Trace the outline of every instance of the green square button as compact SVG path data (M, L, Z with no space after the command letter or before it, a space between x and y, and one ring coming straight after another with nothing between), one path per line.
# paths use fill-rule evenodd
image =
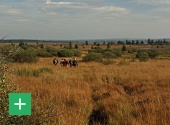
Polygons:
M31 93L9 93L9 115L31 115Z

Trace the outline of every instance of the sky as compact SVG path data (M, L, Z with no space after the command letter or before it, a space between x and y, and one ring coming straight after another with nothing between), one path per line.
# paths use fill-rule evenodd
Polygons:
M68 40L91 39L98 39L127 38L170 38L170 0L0 0L0 39L7 35L7 39L33 39Z

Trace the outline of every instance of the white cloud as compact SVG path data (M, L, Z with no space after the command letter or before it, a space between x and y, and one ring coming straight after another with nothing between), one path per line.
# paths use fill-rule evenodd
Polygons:
M129 10L125 8L118 7L114 6L104 6L100 7L96 7L95 10L106 12L121 12L119 13L124 12L129 12Z
M46 4L55 5L87 5L85 3L75 2L54 2L50 0L46 0Z

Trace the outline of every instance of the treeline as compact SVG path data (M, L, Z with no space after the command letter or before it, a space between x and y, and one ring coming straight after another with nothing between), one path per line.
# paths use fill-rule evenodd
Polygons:
M80 40L39 40L23 39L7 39L1 40L1 42L6 43L18 43L22 42L27 43L44 43L48 42L59 43L71 43L69 42L76 43L81 43L85 45L97 45L97 46L109 44L112 45L118 44L119 45L142 45L146 44L151 45L165 45L170 44L170 39L166 40L165 38L163 39L150 39L151 38L144 40L145 39L141 40L116 40L118 41L114 40L84 40L86 41Z
M92 44L96 46L105 45L117 45L115 44L120 45L145 45L143 44L152 45L166 45L170 44L170 41L169 41L165 39L159 39L157 40L150 39L146 40L130 40L120 41L122 40L115 41L111 41L105 42L107 41L99 42L96 41ZM85 41L85 45L88 45L88 41Z

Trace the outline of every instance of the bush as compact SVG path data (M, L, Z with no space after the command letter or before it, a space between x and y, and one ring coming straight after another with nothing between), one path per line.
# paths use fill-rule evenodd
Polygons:
M14 60L12 58L18 50L19 48L12 45L8 45L4 46L1 46L0 49L0 54L4 57L7 59L5 60L12 61Z
M141 61L147 61L149 58L149 56L147 52L140 52L136 54L136 58L137 58Z
M80 57L82 53L80 50L73 50L74 54L74 56Z
M113 53L108 51L106 51L102 53L104 58L116 58L116 54Z
M58 51L58 56L61 57L70 57L74 56L74 52L71 50L62 50Z
M103 63L105 65L109 65L114 63L114 61L110 59L106 59L108 60L104 60Z
M58 56L58 52L59 50L51 47L47 47L46 49L46 53L47 52L53 55L54 56Z
M102 54L98 53L94 53L93 52L89 53L81 59L86 62L93 61L101 62L102 60Z
M158 56L159 54L160 53L156 50L148 50L149 57L153 59L154 58Z
M116 54L117 57L121 57L122 56L122 52L119 50L116 49L112 51L114 52L112 53Z
M87 51L89 52L102 53L105 51L105 50L100 47L96 47L92 50Z
M39 57L52 57L52 54L48 52L47 53L44 49L40 49L36 51L36 55Z
M36 52L32 50L21 50L18 54L14 55L13 60L14 58L14 61L22 63L25 62L30 63L37 62L37 59Z
M160 53L156 50L152 49L146 49L148 50L144 49L140 49L139 51L138 49L138 54L140 52L144 52L148 53L149 57L152 59L158 56L159 56Z

